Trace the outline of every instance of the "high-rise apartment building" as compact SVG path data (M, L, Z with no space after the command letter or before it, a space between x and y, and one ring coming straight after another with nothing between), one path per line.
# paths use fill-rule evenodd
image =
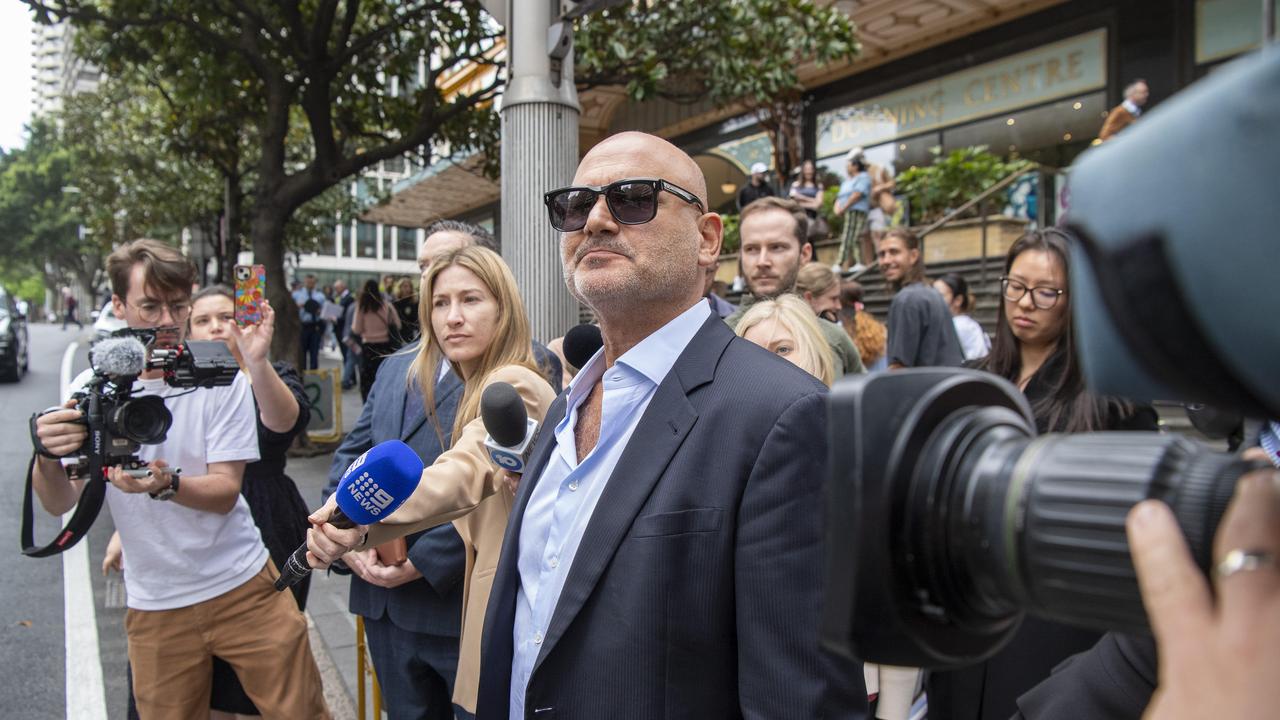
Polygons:
M66 22L50 25L34 24L32 29L33 112L37 115L46 115L60 109L65 98L76 93L96 90L101 73L98 68L76 55L74 51L74 28Z

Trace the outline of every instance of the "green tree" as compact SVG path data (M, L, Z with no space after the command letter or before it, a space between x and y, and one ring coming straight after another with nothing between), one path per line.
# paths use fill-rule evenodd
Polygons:
M81 232L80 191L73 183L78 160L73 150L62 141L57 126L48 120L36 120L30 127L26 146L0 157L0 226L5 227L0 242L4 276L15 277L37 273L43 276L46 287L52 290L63 284L78 284L89 298L94 296L96 276L102 261L101 246L92 235Z
M740 104L755 117L770 135L776 167L784 174L799 163L802 152L801 125L805 90L796 71L807 62L821 64L854 58L860 49L852 21L840 9L812 0L736 0L717 2L674 0L667 2L636 1L575 20L576 78L580 89L606 85L623 85L631 98L639 101L659 97L686 103L707 99L719 105Z
M307 3L260 0L209 2L202 0L23 0L43 23L67 18L85 32L91 59L113 75L141 71L172 101L181 121L195 121L227 108L245 129L254 152L241 157L253 173L249 180L248 234L256 261L266 266L269 299L279 308L292 307L284 275L287 229L295 212L343 181L384 160L445 146L452 152L492 148L499 128L491 104L501 84L499 73L479 74L479 81L449 90L445 81L472 67L497 69L493 46L501 33L474 0L384 0L369 2L322 0ZM272 349L275 357L297 357L299 323L295 313L281 312ZM305 142L297 153L291 150L290 133L295 127L305 128Z

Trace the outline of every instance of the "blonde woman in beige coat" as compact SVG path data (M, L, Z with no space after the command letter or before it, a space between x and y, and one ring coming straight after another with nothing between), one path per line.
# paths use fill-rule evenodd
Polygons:
M455 442L426 470L416 491L397 511L370 529L362 549L452 520L467 549L460 652L453 700L458 706L474 714L480 667L480 645L485 611L513 498L502 473L492 462L483 444L487 433L479 416L480 398L485 388L498 381L513 385L523 400L529 416L540 422L555 396L546 379L539 373L532 353L529 323L513 275L497 254L480 246L468 246L436 259L422 279L420 304L423 338L409 378L425 396L424 407L435 408L433 389L446 361L465 383L452 432ZM332 498L311 519L317 522L327 519L336 503ZM439 427L435 416L428 416L442 437L447 429Z

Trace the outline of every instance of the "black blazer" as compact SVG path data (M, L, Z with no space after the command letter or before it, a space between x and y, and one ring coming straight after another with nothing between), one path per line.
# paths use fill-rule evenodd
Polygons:
M408 557L424 577L392 589L375 586L352 574L349 595L350 611L367 618L380 619L386 614L397 627L414 632L459 638L465 555L462 541L451 522L427 531L406 536ZM378 443L390 439L399 439L408 444L428 466L444 450L432 424L422 412L406 420L405 412L407 397L406 376L415 355L410 347L407 352L394 353L384 360L357 422L333 456L325 498L334 491L337 482L351 461ZM452 372L436 385L436 411L447 444L462 391L462 383Z
M526 692L526 717L540 720L774 718L862 717L867 703L859 665L839 668L839 698L832 700L835 662L819 654L818 635L822 580L822 490L826 459L824 386L788 362L733 335L717 316L709 317L655 393L594 510L554 612ZM554 433L541 434L516 498L486 615L477 719L508 718L520 536L525 508L554 445ZM543 427L553 428L565 415L564 393L549 410Z

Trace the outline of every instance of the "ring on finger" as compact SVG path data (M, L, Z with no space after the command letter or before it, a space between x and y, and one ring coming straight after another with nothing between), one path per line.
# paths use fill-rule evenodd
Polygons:
M1223 579L1240 572L1254 571L1266 567L1276 567L1276 559L1273 553L1263 550L1238 548L1230 551L1215 566L1214 571L1217 577Z

